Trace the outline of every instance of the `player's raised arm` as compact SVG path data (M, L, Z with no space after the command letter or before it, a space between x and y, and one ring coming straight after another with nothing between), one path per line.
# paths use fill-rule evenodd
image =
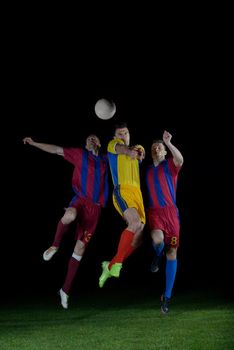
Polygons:
M181 167L183 163L183 157L181 153L171 142L172 135L167 131L165 130L163 134L163 140L166 145L170 151L173 157L173 160L176 167Z
M52 154L56 154L61 156L65 156L64 155L63 147L57 146L58 145L48 144L36 142L30 137L26 137L23 139L23 143L26 144L28 144L44 151Z

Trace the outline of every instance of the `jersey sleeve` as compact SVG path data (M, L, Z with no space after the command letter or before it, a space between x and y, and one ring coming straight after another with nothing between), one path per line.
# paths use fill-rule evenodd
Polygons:
M175 165L172 157L171 156L168 160L168 164L169 168L172 173L172 174L177 175L179 172L181 168L181 165L180 167L176 167Z
M82 149L78 148L64 148L64 159L73 164L74 165L76 164L78 159L81 157Z
M120 139L114 139L110 141L108 145L107 151L110 153L117 154L115 148L116 144L119 144L124 145L124 141Z

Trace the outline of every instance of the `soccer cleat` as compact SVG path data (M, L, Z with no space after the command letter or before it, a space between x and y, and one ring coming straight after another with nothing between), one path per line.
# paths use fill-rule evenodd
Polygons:
M68 300L69 296L61 289L60 289L58 294L59 294L61 300L61 304L64 309L68 309Z
M122 263L116 263L112 265L110 271L111 276L118 278L120 275L120 271L122 267Z
M54 255L57 252L58 248L56 247L51 246L51 247L46 250L43 254L43 258L45 261L49 261Z
M110 276L111 278L111 275L109 269L108 270L109 261L104 261L103 263L102 261L102 266L103 270L102 274L99 279L99 286L101 289L104 285L106 281Z
M169 311L169 306L170 298L166 297L163 294L161 297L161 313L163 314L167 314Z
M155 273L159 271L160 262L161 260L161 256L159 256L155 255L152 261L151 266L151 272Z

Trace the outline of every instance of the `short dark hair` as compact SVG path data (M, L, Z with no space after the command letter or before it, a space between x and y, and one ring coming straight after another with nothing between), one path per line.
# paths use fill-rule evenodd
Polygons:
M163 145L165 150L166 150L166 146L163 140L161 139L157 139L153 140L153 141L151 145L156 144L154 143L158 144L162 144Z
M157 139L153 140L152 144L156 143L160 143L164 144L164 141L161 139Z
M118 123L114 125L114 129L116 132L116 129L125 128L127 128L127 123L125 122L118 122Z

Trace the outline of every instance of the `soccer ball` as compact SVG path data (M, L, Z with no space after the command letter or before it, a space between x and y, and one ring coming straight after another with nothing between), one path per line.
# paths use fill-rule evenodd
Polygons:
M95 113L100 119L107 120L113 117L116 112L116 106L114 102L106 99L104 98L102 98L97 101L95 105Z

